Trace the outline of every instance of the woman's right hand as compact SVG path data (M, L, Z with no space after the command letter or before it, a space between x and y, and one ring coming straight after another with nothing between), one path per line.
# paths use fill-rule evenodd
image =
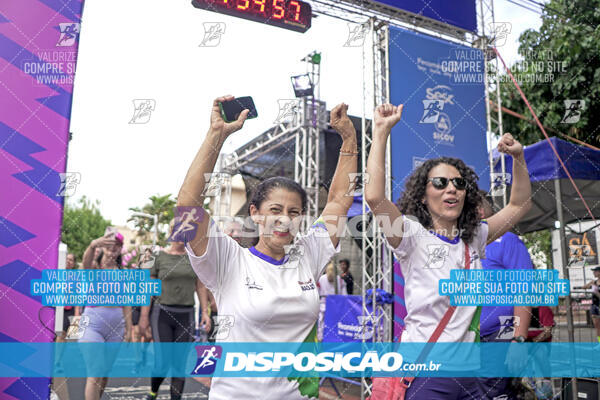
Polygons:
M394 106L394 105L388 103L377 106L374 112L374 134L378 135L383 136L387 139L393 127L396 123L400 121L403 109L403 105Z
M149 328L149 319L148 317L140 316L140 318L138 322L138 329L140 333L140 336L145 336L149 341L151 338L151 333L149 338L148 336Z
M241 129L250 111L246 109L242 111L236 121L228 123L223 120L219 104L221 102L234 100L234 96L230 95L225 95L214 100L210 118L210 129L224 139L233 133Z
M343 140L350 139L356 139L356 132L354 127L350 119L347 114L348 107L349 106L343 103L340 103L331 110L330 115L330 123L333 129L341 136Z
M114 233L109 233L105 235L92 241L92 246L95 248L100 247L107 248L111 248L119 243L116 239Z

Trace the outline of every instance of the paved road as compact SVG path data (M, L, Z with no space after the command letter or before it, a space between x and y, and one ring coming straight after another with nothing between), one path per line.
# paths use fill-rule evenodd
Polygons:
M150 389L150 378L110 378L102 400L138 400L143 399ZM61 400L80 400L84 399L84 394L85 378L55 378L55 390ZM185 400L207 399L208 388L200 383L191 378L187 378L183 398ZM168 377L160 388L158 400L170 400L169 383Z

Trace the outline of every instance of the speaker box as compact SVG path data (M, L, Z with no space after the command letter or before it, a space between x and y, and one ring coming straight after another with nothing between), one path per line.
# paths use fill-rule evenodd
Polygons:
M577 387L578 395L575 400L579 400L583 399L588 400L600 400L600 379L582 378L577 378ZM574 400L572 390L571 384L572 382L570 378L563 378L561 386L561 400Z

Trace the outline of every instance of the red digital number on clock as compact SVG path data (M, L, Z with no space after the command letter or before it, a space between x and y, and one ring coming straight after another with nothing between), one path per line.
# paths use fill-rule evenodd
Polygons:
M196 8L200 8L211 11L218 12L251 20L301 32L305 32L311 25L312 10L310 4L300 0L193 0L192 3Z
M273 7L274 13L273 11L272 17L278 19L282 19L284 16L285 12L284 7L279 3L283 3L283 0L273 0Z
M295 7L295 8L294 16L293 17L294 21L299 21L301 8L300 4L296 1L291 1L290 4L291 7Z

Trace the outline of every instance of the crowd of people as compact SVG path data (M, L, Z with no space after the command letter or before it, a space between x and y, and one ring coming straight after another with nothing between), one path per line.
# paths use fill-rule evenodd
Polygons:
M247 109L233 122L224 122L219 107L220 102L233 100L232 95L214 99L209 129L186 175L177 198L177 206L197 209L196 229L191 240L171 243L156 254L144 251L138 264L143 267L152 257L151 276L162 281L162 294L153 299L152 306L132 307L75 307L67 311L74 316L86 316L90 322L79 342L147 341L164 342L190 342L195 340L194 303L199 303L199 325L208 340L215 340L218 317L233 316L227 335L217 338L223 342L312 342L321 333L325 299L331 295L354 295L356 287L348 259L334 260L340 252L340 234L353 199L348 195L348 177L357 171L357 134L347 114L347 105L339 104L331 112L330 125L342 138L340 153L323 211L306 232L300 233L300 221L307 208L307 193L296 181L283 177L268 178L257 184L248 203L248 213L258 232L254 246L244 247L241 240L242 223L236 221L223 227L204 210L205 177L212 172L223 143L244 125ZM365 168L371 179L365 186L364 196L375 217L389 220L381 225L388 246L400 264L405 281L406 324L400 340L404 343L432 341L447 342L515 342L551 340L554 321L549 307L449 307L447 297L439 295L438 282L449 277L449 269L527 269L533 266L525 245L510 230L530 209L531 186L521 144L508 133L500 139L498 150L513 157L513 181L509 204L495 211L486 193L479 190L475 172L460 159L444 157L427 160L413 171L398 202L394 204L385 197L385 161L386 145L393 127L401 120L403 106L384 104L374 110L373 139ZM298 399L318 397L318 378L229 378L213 377L208 398L212 400L239 398ZM402 382L407 398L430 399L512 398L509 378L417 378ZM113 232L93 241L84 253L82 265L88 268L113 268L121 265L122 236ZM86 384L85 400L95 400L101 397L108 378L89 377ZM184 371L175 370L171 379L171 400L181 400L185 382ZM435 268L428 266L429 249L444 247L445 259ZM163 378L157 373L152 379L147 400L156 399ZM600 342L600 294L594 297L593 315ZM600 271L598 267L594 280L584 287L599 292ZM157 353L155 363L177 364L169 355ZM509 352L507 362L525 362ZM71 253L66 266L71 269L76 263ZM109 351L101 357L115 357ZM291 253L290 247L302 249Z

